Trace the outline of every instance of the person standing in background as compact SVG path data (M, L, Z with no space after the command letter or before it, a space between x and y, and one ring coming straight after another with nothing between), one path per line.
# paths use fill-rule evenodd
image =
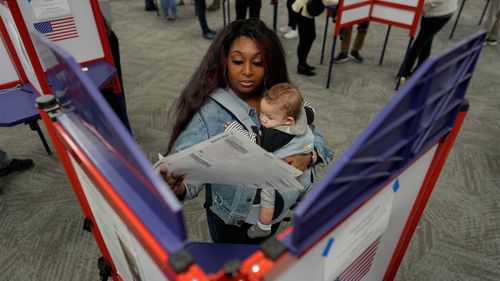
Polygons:
M307 63L307 58L313 43L316 37L315 25L315 21L314 17L322 13L324 6L330 6L338 3L338 0L315 0L311 3L307 0L295 0L292 6L293 11L297 13L297 20L299 39L297 50L298 62L297 70L298 74L309 76L315 76L315 67L311 66ZM314 4L314 8L322 5L322 9L313 16L307 11L308 4Z
M284 33L284 38L288 39L292 39L298 37L297 24L297 14L293 11L292 6L295 0L287 0L288 23L288 25L280 28L278 30L283 33Z
M164 18L169 21L175 21L179 20L178 16L177 15L177 5L176 0L161 0L161 6L164 13ZM169 9L170 11L172 13L169 13Z
M348 61L350 56L355 62L361 63L364 61L363 57L359 53L359 52L363 46L369 25L368 20L359 24L357 28L357 33L354 44L351 50L351 52L349 55L349 50L351 38L352 34L353 26L350 26L342 29L341 34L341 51L334 60L334 63L339 63Z
M195 9L202 31L202 36L206 39L211 40L215 38L216 32L210 29L208 26L206 19L206 5L205 0L195 0Z
M421 20L419 33L411 47L407 60L403 62L399 75L400 79L400 85L404 85L411 74L414 71L430 56L433 38L444 26L451 18L457 7L457 0L425 0L423 10L423 15ZM412 71L413 66L416 61L418 57L418 62L416 68Z
M247 9L249 12L249 18L260 18L260 10L262 5L262 1L260 0L235 0L236 20L246 19Z
M490 5L487 18L485 22L484 28L488 31L487 36L486 42L488 45L495 46L497 45L497 40L500 22L500 0L490 0Z
M12 159L8 156L6 152L0 149L0 177L3 177L8 175L16 171L23 171L30 168L34 165L33 161L30 159ZM2 190L2 186L0 186L0 193Z
M157 7L155 5L153 0L145 0L145 11L156 11L157 9Z

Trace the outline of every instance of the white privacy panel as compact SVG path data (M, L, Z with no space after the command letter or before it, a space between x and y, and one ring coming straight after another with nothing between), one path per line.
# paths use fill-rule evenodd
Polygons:
M98 31L91 5L90 0L32 0L30 1L18 1L20 9L28 30L41 32L45 37L54 42L72 55L78 63L99 59L104 57L104 53Z
M0 66L1 64L0 71L0 86L3 84L11 83L12 82L19 81L20 79L17 73L14 65L10 57L6 47L3 40L0 39Z

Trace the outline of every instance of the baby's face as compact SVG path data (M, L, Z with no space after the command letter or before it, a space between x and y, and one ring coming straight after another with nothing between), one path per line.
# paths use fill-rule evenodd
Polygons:
M293 125L295 122L292 116L287 116L285 112L281 109L279 104L269 104L263 97L260 104L260 114L259 118L260 118L261 125L267 128L274 128L283 125Z

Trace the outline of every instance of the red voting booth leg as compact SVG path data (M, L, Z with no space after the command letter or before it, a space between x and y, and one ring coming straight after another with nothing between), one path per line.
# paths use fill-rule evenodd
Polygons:
M467 113L467 109L460 111L456 119L453 127L449 134L442 140L438 147L427 173L421 188L404 229L384 277L385 281L393 280L396 273L399 267L410 242L412 236L416 228L425 208L442 169L458 134L464 119Z

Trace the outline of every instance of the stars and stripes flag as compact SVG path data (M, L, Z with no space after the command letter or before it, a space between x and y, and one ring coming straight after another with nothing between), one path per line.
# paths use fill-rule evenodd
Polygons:
M65 40L79 37L78 33L74 18L72 17L66 17L64 18L47 21L36 23L34 25L35 29L45 35L45 37L54 42Z
M357 259L352 262L350 266L343 271L335 281L358 281L362 279L370 270L380 241L381 237L380 237L374 241Z

